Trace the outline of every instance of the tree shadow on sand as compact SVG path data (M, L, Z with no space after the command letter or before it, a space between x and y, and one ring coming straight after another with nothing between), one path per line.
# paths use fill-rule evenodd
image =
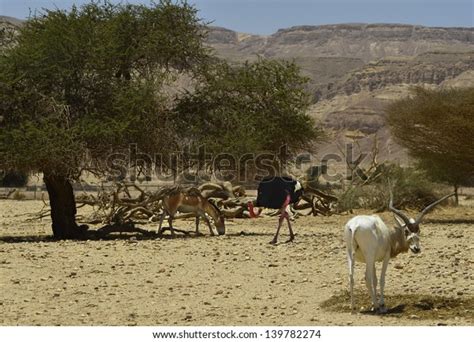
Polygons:
M436 218L432 218L430 219L426 219L425 223L436 224L474 224L474 218L446 218L440 219Z
M134 227L126 226L114 227L104 226L103 228L87 230L85 235L82 238L68 241L79 241L90 240L94 241L127 240L146 240L169 239L185 239L208 238L212 238L207 229L202 233L196 234L194 230L185 230L174 227L176 234L174 237L169 233L169 227L163 227L165 234L158 234L153 230L149 230L133 226ZM51 235L7 235L5 236L0 236L0 242L9 243L21 243L56 242L65 240L56 239ZM227 233L223 236L238 238L268 237L270 238L274 236L274 232L236 231L238 232ZM299 242L298 237L302 238L320 238L326 234L315 233L311 234L295 234L295 240L291 243L298 244Z
M456 298L423 294L395 294L395 295L385 295L385 302L387 306L387 313L380 316L401 317L423 319L439 319L455 317L463 317L471 320L474 319L474 297L470 296ZM346 290L332 296L321 304L321 308L334 312L344 312L351 313L350 302L350 293ZM368 294L361 291L355 291L354 296L356 311L362 314L373 315L378 314L369 309L371 305Z
M108 240L146 240L169 239L176 239L203 238L210 237L210 235L201 233L197 234L193 231L182 230L178 228L174 228L176 234L173 237L169 232L169 227L163 227L164 233L159 234L154 231L144 229L137 227L123 226L119 227L105 226L96 230L88 230L82 238L68 241L79 241L90 240L95 241ZM49 242L66 241L54 238L52 235L29 235L13 236L0 236L0 242L9 243L28 243Z

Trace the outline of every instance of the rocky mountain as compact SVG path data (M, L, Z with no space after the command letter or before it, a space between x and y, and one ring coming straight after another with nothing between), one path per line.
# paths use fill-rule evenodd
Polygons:
M300 26L278 30L275 34L268 36L261 36L239 33L222 28L212 28L209 35L209 42L221 53L229 57L258 54L268 57L280 57L278 58L309 56L357 58L367 62L390 56L415 56L428 51L472 51L474 44L474 28L445 28L395 24L338 24L340 25Z
M23 21L19 19L7 16L4 16L0 15L0 24L8 24L17 26L21 25L21 24Z
M299 26L280 30L269 36L262 36L238 33L224 28L212 28L209 34L208 44L215 49L217 54L236 63L261 57L292 60L300 66L303 73L311 78L311 90L314 103L309 112L334 135L334 140L321 148L319 154L338 152L335 142L340 146L355 139L365 148L370 149L375 134L380 141L380 159L396 160L402 164L410 162L405 153L394 141L385 125L385 107L392 101L407 95L412 86L441 87L474 86L474 28L447 28L392 24L342 24L318 26Z
M379 88L389 84L417 84L421 83L438 84L448 78L455 77L467 70L471 69L474 50L474 28L444 28L391 24L340 24L342 25L301 26L280 30L270 36L261 36L239 33L223 28L217 27L210 29L208 43L216 50L218 55L235 62L246 60L254 60L259 56L293 60L300 65L303 71L312 78L316 99L334 95L338 92L353 93L364 87Z

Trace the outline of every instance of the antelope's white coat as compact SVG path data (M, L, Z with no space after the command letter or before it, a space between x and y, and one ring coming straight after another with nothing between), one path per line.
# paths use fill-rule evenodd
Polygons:
M390 253L390 232L388 228L379 216L375 215L370 216L364 215L353 217L346 225L346 240L348 243L348 249L354 253L355 260L366 263L366 259L364 253L370 253L367 251L373 249L373 261L382 261L385 257L387 253Z

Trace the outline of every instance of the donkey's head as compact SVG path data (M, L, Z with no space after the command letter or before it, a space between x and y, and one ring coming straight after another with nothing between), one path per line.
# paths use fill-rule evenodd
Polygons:
M226 230L225 227L225 217L221 210L211 201L208 201L211 207L213 208L212 213L212 217L217 231L219 235L224 235Z
M219 210L218 218L215 223L216 227L216 229L219 235L224 235L226 231L225 228L225 218L222 212L220 211Z

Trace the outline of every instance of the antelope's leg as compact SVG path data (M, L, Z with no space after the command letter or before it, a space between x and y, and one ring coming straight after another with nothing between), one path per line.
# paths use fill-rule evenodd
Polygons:
M377 285L377 276L375 263L374 262L373 268L372 275L373 273L372 283L374 294L374 295L377 301L377 289L376 291Z
M351 313L354 313L355 306L354 299L354 276L355 258L355 254L354 252L357 248L356 242L353 238L353 233L346 225L345 235L345 239L347 243L346 247L347 257L349 269L349 279L350 289L351 309Z
M349 271L350 293L351 301L351 311L353 312L355 308L354 301L353 291L354 287L354 262L355 264L354 256L352 252L353 251L348 250L348 256L347 254L348 259Z
M384 300L384 294L385 278L386 272L390 258L390 254L388 253L387 253L383 261L381 273L380 282L380 310L378 310L382 313L384 313L387 311L385 307Z
M376 300L375 290L373 286L374 268L375 261L375 257L371 255L366 255L366 270L365 279L366 285L372 300L373 307L376 311L378 308L378 304Z

